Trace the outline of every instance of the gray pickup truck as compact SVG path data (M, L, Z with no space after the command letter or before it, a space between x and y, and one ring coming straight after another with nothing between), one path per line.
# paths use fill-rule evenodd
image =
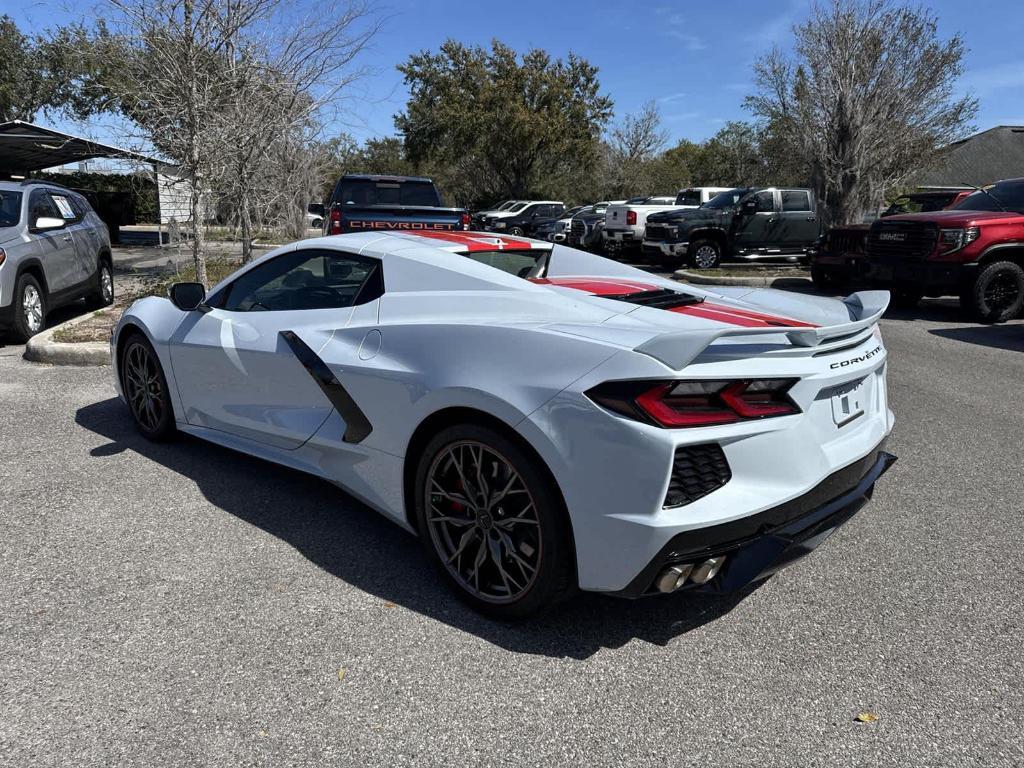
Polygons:
M324 233L328 235L374 230L381 231L448 231L469 229L470 217L466 209L444 207L438 190L429 178L415 177L357 174L346 174L337 182L328 206L311 205L308 212L323 218Z
M725 258L745 260L786 257L793 259L806 257L821 232L813 193L807 188L752 188L742 187L721 192L698 208L654 213L648 215L642 250L644 256L673 269L688 266L704 269L718 267Z

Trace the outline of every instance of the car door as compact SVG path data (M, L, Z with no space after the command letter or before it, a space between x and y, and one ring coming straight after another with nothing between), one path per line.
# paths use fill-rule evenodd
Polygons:
M95 235L85 218L84 211L73 195L57 190L50 190L50 196L66 223L66 231L72 234L75 256L72 284L81 284L91 280L95 273L98 262L98 244L95 239Z
M287 449L297 448L314 434L331 413L333 405L318 382L309 357L329 343L335 330L347 327L356 304L363 305L372 295L362 289L372 280L380 280L380 261L331 249L300 249L280 255L243 273L211 297L201 310L189 313L170 339L171 363L188 423Z
M795 251L810 247L818 237L819 229L816 213L813 208L810 193L807 189L785 189L780 191L781 201L781 210L780 215L781 226L778 243L783 249Z
M47 285L47 289L50 294L58 293L72 287L76 283L77 265L73 234L65 228L37 232L34 227L37 218L64 218L46 189L36 188L31 191L28 203L30 236L36 241Z
M734 249L739 250L748 250L765 247L772 235L772 231L777 222L776 215L776 203L774 190L767 189L754 192L741 201L733 236ZM752 211L746 210L744 205L752 201L754 205Z

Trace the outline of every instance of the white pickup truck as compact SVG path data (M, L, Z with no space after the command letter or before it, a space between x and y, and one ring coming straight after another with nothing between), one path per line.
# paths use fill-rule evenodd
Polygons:
M628 202L623 204L611 205L607 209L602 237L604 250L611 255L626 250L639 249L643 241L647 216L652 213L663 211L698 207L719 193L730 188L710 187L693 187L680 190L676 196L654 196L637 203Z

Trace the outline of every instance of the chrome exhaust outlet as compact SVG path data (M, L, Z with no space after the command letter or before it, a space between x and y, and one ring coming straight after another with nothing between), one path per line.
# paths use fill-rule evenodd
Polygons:
M700 585L704 584L711 580L718 572L724 562L725 556L710 558L697 567L693 569L689 579L694 583Z
M683 586L689 577L694 566L691 564L681 564L671 566L665 569L660 573L655 582L655 586L658 591L662 593L669 593Z

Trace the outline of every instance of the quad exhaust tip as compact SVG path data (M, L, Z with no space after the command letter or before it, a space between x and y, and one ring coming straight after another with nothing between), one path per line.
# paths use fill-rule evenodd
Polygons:
M707 559L698 565L691 563L678 564L670 566L661 571L655 581L655 588L662 593L670 593L683 587L688 581L697 585L703 585L712 579L720 571L725 559L724 555Z

